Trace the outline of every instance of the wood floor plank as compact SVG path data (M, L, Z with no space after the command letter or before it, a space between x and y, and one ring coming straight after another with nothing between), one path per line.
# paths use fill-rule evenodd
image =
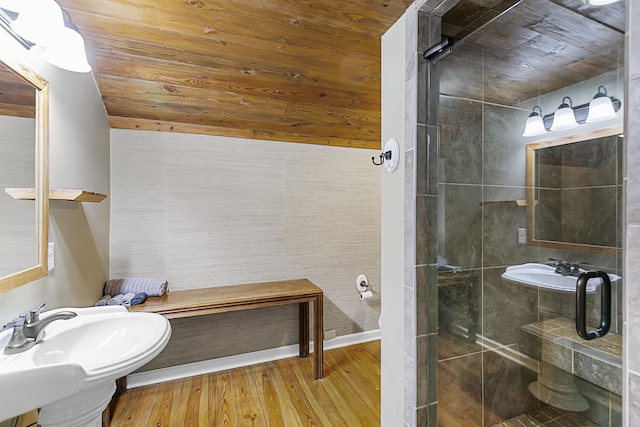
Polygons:
M284 422L282 417L282 413L279 401L275 389L273 380L269 372L268 366L263 365L260 374L260 381L259 388L265 401L268 424L278 427L284 427Z
M176 426L223 427L260 427L264 426L301 427L311 426L344 427L374 427L380 425L380 341L366 343L325 351L325 378L316 381L308 374L312 370L313 359L297 357L128 390L120 397L113 414L111 427L132 426L170 427Z
M111 423L110 425L114 427L133 427L147 425L150 414L149 409L152 405L158 389L158 384L126 391L127 398L120 398L115 408Z
M213 394L211 397L212 401L210 402L212 405L214 420L213 425L223 427L239 426L238 418L234 403L234 398L231 387L231 375L227 372L223 372L219 375L211 376L211 380L213 381Z
M315 396L309 393L302 387L301 382L296 375L295 371L295 367L290 360L282 360L276 362L272 369L279 375L273 375L276 382L283 401L287 401L291 407L289 412L296 415L298 425L319 426L325 425L321 414L314 408L318 405L313 398ZM295 422L293 420L288 422Z
M149 425L155 425L158 427L164 427L171 426L172 416L174 412L179 410L181 405L179 404L180 400L175 400L175 394L181 394L181 390L184 380L178 380L165 383L159 384L153 404L151 408L151 413L149 419Z

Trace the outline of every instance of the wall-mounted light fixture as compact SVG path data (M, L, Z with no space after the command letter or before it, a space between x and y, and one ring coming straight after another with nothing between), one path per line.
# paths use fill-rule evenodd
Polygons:
M531 113L526 121L525 128L524 132L522 136L527 137L541 135L547 132L544 125L541 108L538 106L534 106ZM535 111L538 109L539 113Z
M0 26L25 47L29 50L33 45L43 47L42 58L46 61L56 66L70 71L82 73L91 72L86 56L84 41L68 12L60 7L55 0L34 0L18 2L14 0L0 0ZM16 18L12 19L11 15L17 14Z
M553 120L551 125L550 130L555 131L559 131L571 129L577 127L578 123L576 119L575 111L574 111L571 98L567 96L565 96L562 101L562 102L554 114ZM564 102L568 99L568 103Z
M608 97L607 91L605 87L601 85L598 87L598 91L592 100L589 104L587 117L585 121L588 123L592 123L604 121L612 119L617 116L617 111L614 107L612 98Z
M596 6L600 6L607 5L618 1L620 0L587 0L587 2L591 5Z
M533 107L532 112L526 120L523 137L530 137L542 135L549 131L558 131L571 129L583 123L595 123L610 120L616 117L618 112L621 107L621 101L613 97L608 96L606 88L601 85L591 102L573 107L571 98L567 96L563 98L562 103L555 112L542 116L542 112L539 106Z

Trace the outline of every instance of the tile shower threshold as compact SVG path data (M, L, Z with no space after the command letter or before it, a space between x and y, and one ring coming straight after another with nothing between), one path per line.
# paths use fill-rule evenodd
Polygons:
M579 338L575 330L575 325L571 320L564 318L555 318L522 326L522 331L540 339L541 349L540 359L581 378L616 394L621 395L622 389L622 337L617 334L610 333L600 339L585 341Z

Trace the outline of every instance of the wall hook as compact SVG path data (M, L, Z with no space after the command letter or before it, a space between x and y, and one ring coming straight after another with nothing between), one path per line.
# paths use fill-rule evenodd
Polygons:
M379 155L380 161L380 163L376 163L375 158L375 156L371 158L374 165L379 166L384 164L384 160L391 160L392 158L392 151L387 151L382 153Z
M400 152L398 142L393 137L385 143L383 151L379 156L379 163L376 162L376 156L372 157L372 163L377 166L384 165L388 172L394 172L398 165Z

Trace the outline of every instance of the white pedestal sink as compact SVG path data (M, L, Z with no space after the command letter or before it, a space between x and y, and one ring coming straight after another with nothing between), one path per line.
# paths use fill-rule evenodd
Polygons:
M527 264L517 265L507 267L501 278L520 284L553 290L561 292L576 292L576 285L577 277L573 276L563 276L555 272L555 267L549 265L537 263L525 263ZM596 291L602 279L597 278L589 281L587 285L587 292L591 293ZM614 274L609 274L609 278L612 283L620 279L620 277Z
M170 324L163 316L149 313L130 313L122 306L102 307L57 309L42 314L42 318L63 310L78 313L75 318L52 322L45 330L46 334L42 341L26 351L10 355L0 354L0 420L10 418L41 407L38 423L44 427L101 427L101 414L109 402L115 390L115 380L126 375L150 361L164 348L171 334ZM12 331L0 332L0 350L5 348Z

